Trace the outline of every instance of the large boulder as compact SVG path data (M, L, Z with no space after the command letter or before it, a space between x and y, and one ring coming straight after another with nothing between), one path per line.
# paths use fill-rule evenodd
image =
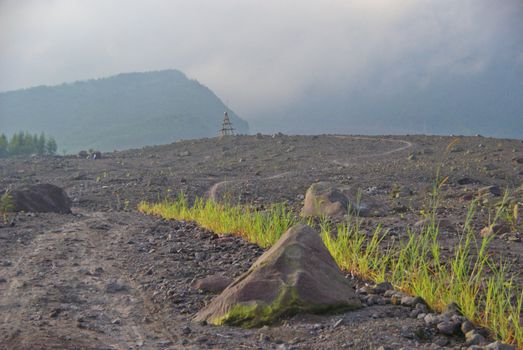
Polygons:
M272 323L285 316L290 316L297 313L318 313L359 308L361 304L351 284L340 270L318 234L306 225L296 225L287 231L276 244L261 256L246 273L239 277L195 316L194 321L218 325L232 325L250 328Z
M368 199L364 198L350 187L338 185L327 182L319 182L310 186L306 193L303 207L301 213L302 217L318 217L325 216L336 219L340 219L349 213L349 209L354 214L365 217L370 216L381 216L382 212L377 205Z
M71 206L72 202L63 189L51 184L36 184L16 189L10 192L11 199L11 203L13 207L13 211L18 212L22 211L29 212L44 212L67 213L71 213Z

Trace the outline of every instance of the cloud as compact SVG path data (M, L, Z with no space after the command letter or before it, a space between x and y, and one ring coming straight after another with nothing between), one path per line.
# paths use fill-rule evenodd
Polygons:
M52 84L102 76L128 71L144 71L176 67L207 85L243 116L258 116L267 111L285 107L300 99L311 89L348 89L370 84L385 91L399 84L417 84L422 88L441 75L475 75L487 69L500 50L513 47L520 48L512 57L521 52L522 6L519 0L493 2L485 0L438 1L418 0L328 0L324 1L184 0L114 0L110 1L98 0L0 0L0 91L42 84Z

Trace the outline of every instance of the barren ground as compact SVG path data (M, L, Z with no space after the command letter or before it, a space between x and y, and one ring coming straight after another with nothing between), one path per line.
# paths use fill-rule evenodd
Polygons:
M233 277L245 271L262 252L260 248L232 237L218 237L190 223L165 221L140 214L134 209L140 200L158 200L184 190L190 197L208 195L219 199L226 193L230 198L262 207L275 202L286 202L298 211L307 188L315 181L330 181L360 188L385 209L386 216L365 219L368 230L381 222L396 238L405 235L405 228L419 220L438 165L442 161L442 174L450 178L442 190L441 216L450 220L459 229L469 203L463 196L489 184L514 189L523 183L523 165L512 160L523 155L523 141L464 136L449 155L444 157L445 147L452 141L451 137L404 136L378 137L324 136L244 136L221 140L209 139L179 142L168 145L106 154L99 160L79 159L73 156L46 158L0 160L0 189L41 182L47 182L63 187L74 201L73 215L21 213L15 218L13 227L0 226L0 349L239 349L243 348L320 349L373 349L382 345L410 349L462 348L464 340L458 337L444 339L428 330L423 321L409 317L409 308L394 305L373 306L342 314L321 316L299 315L273 326L249 330L226 327L203 326L191 323L191 316L213 297L191 288L191 281L217 272ZM491 249L495 256L502 255L514 264L514 271L523 268L523 244L518 239L522 232L512 232L494 240ZM440 238L448 250L456 241L457 233L445 229ZM488 222L487 209L473 222L478 230ZM399 198L391 195L400 188Z

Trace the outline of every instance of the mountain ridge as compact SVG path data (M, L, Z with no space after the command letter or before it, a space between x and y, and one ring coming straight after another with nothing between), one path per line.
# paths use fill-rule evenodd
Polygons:
M25 89L9 91L0 93L0 119L2 132L11 134L20 130L35 132L44 132L55 137L61 150L76 152L82 149L94 148L106 151L172 142L181 139L216 136L221 125L223 112L227 111L235 128L240 133L248 133L248 123L240 118L221 101L212 90L195 80L187 78L185 74L178 70L171 69L158 71L122 73L112 76L65 83L51 86L43 85Z

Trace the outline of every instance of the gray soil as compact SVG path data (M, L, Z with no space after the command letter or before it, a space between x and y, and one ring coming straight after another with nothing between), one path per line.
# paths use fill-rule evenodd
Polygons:
M219 273L233 278L246 271L263 250L238 238L217 236L191 223L167 221L139 214L135 209L140 200L157 201L183 190L191 197L207 195L219 199L226 195L243 203L251 203L261 208L275 202L285 202L298 213L302 203L302 195L314 181L331 181L356 187L385 208L386 216L365 219L364 226L370 230L380 223L390 230L391 239L404 238L406 228L420 219L420 210L425 208L437 165L442 164L442 174L450 178L442 189L441 217L447 218L459 228L469 203L463 196L489 184L513 190L523 183L523 165L513 159L523 157L523 141L464 136L447 157L443 152L453 138L417 136L371 137L323 136L247 136L177 142L169 145L104 154L102 159L90 160L70 156L62 157L0 160L0 189L13 188L26 184L51 183L64 188L73 200L73 214L20 213L13 220L13 225L0 225L0 349L315 349L375 349L382 345L397 349L463 348L465 340L460 336L446 337L439 335L422 320L410 316L412 308L393 305L374 305L350 312L332 315L298 315L273 326L250 330L193 324L190 318L213 297L191 287L195 279ZM502 255L514 264L514 271L523 268L523 244L518 240L522 232L510 232L494 239L491 249L493 256ZM488 223L488 207L500 197L492 197L479 211L474 223L478 231ZM458 237L457 233L444 230L440 238L448 254ZM397 187L405 191L399 197L391 196Z

